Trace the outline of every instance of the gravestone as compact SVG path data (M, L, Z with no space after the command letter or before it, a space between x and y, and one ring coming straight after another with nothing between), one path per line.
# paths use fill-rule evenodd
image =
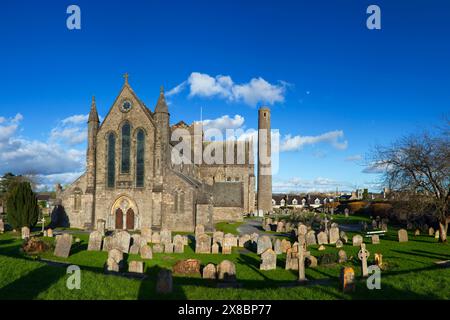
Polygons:
M153 253L163 253L164 251L164 245L159 243L158 244L154 244L152 248Z
M168 254L172 254L174 251L174 245L171 243L168 243L164 244L164 253Z
M373 235L371 236L372 244L379 244L380 242L379 235Z
M245 248L249 247L249 246L251 242L251 238L249 234L245 234L239 237L238 246L241 247Z
M408 235L406 230L405 229L402 229L398 230L398 241L401 242L408 242Z
M332 226L329 231L329 242L330 244L334 244L338 241L340 237L339 236L339 228L334 226Z
M267 249L267 250L263 252L261 256L262 262L260 266L260 270L272 270L276 269L276 258L277 260L276 253L271 249Z
M215 243L211 246L211 253L214 254L219 254L219 245L217 242Z
M299 250L301 251L298 254L298 266L299 276L298 281L302 282L305 281L306 281L305 270L305 258L303 250Z
M342 289L344 293L349 292L354 292L356 287L355 278L355 273L352 267L345 267L341 269L340 280Z
M152 248L148 245L146 243L146 245L141 247L139 250L139 254L140 254L142 259L153 259L153 252Z
M285 231L285 227L283 222L281 221L279 222L278 223L276 228L276 232L283 232Z
M217 276L217 273L216 268L214 264L211 263L207 265L203 268L203 273L202 278L205 279L210 279L215 280Z
M152 242L152 232L151 228L147 227L142 227L141 230L141 236L146 242L146 244Z
M139 248L147 244L147 243L146 239L141 236L142 235L137 234L133 234L131 237L131 241L133 245L135 244L139 246Z
M381 222L381 230L387 232L388 230L388 226L387 222Z
M276 239L274 245L274 252L278 255L283 253L282 250L281 245L281 241L280 239Z
M288 270L298 270L298 252L293 252L293 250L292 249L288 249L288 250L286 253L286 258L285 269Z
M87 250L90 251L100 251L102 247L102 235L100 231L94 231L90 233L88 246Z
M201 234L197 237L196 241L196 245L195 252L201 254L206 254L211 252L211 238L209 235L205 234Z
M317 258L309 254L309 252L305 252L305 266L310 267L308 268L313 268L317 267L318 263L318 262Z
M338 239L335 244L336 248L342 248L343 247L343 243L342 240Z
M160 234L159 232L156 232L152 234L152 241L150 241L154 244L159 244L161 243L161 239Z
M435 231L434 228L430 227L428 230L429 236L434 236Z
M140 246L136 243L135 243L132 245L131 246L129 250L129 254L139 254Z
M3 219L0 218L0 233L4 233L5 229L5 225Z
M160 231L160 243L165 245L166 244L172 243L172 234L170 230L164 229Z
M160 270L157 276L156 292L162 294L167 294L172 292L173 286L173 282L172 273L171 271L166 269L161 269L163 270Z
M364 243L361 243L361 248L359 252L358 253L358 258L361 260L362 264L362 276L367 278L368 274L367 259L370 255L369 251L367 251Z
M113 249L108 252L108 259L112 259L114 261L120 266L123 261L123 253L121 250L117 249Z
M263 227L264 231L268 232L272 231L272 229L271 224L264 224Z
M217 267L217 271L218 279L227 282L232 282L236 281L236 268L233 262L232 262L228 260L223 260Z
M107 252L113 249L113 245L114 241L113 237L109 236L106 236L103 240L103 246L102 251L106 251Z
M174 253L184 253L184 238L182 236L178 235L177 234L174 238Z
M223 246L237 247L237 237L236 237L232 234L229 233L225 235L223 241Z
M223 245L224 235L225 234L221 231L217 231L213 233L213 243L217 243L216 242L220 244L221 245Z
M105 268L107 272L119 272L120 268L118 263L113 259L112 258L108 258L105 265Z
M298 233L299 237L301 235L305 236L307 234L308 230L306 225L302 224L300 224L297 229L298 229Z
M224 245L222 248L222 254L231 254L232 252L232 247L229 245Z
M306 242L307 246L314 245L318 244L317 243L316 240L315 232L312 230L310 230L306 235Z
M291 248L291 244L289 240L283 239L281 242L281 247L282 253L286 253L287 249Z
M130 234L126 231L119 231L115 233L113 237L114 239L114 245L116 248L121 250L122 252L127 253L129 252L130 242L131 242L131 238Z
M326 247L322 245L321 244L318 248L318 251L322 251L326 250Z
M272 249L272 245L271 238L268 236L262 236L258 238L257 243L257 254L261 254L268 249Z
M177 236L176 234L173 238L173 242L174 244L178 242L180 242L184 244L184 240L182 235L177 234Z
M103 236L105 236L105 231L106 221L103 219L98 219L96 223L97 231Z
M345 217L348 217L349 215L349 210L350 209L346 208L345 207L344 212Z
M318 233L317 237L317 241L319 245L326 244L328 244L328 237L326 233L327 232L321 231L323 232Z
M22 227L21 230L21 235L22 239L28 239L30 236L30 229L27 227Z
M198 235L205 233L205 229L204 225L198 224L197 226L196 224L195 231L195 237L196 239Z
M354 235L352 239L353 246L358 246L359 248L363 242L363 237L360 235Z
M47 230L47 237L53 237L53 229L49 228Z
M435 239L439 239L440 235L440 231L438 230L436 230L435 233Z
M347 262L347 255L345 251L343 250L339 250L338 255L338 263L343 263Z
M67 234L57 235L56 238L56 244L54 252L54 256L66 258L69 256L73 238L72 235L65 233Z
M128 272L133 273L137 273L141 274L144 273L144 263L141 261L131 261L129 264Z
M173 272L176 274L187 275L201 275L200 270L200 260L194 259L187 259L185 260L181 260L176 263L173 268Z

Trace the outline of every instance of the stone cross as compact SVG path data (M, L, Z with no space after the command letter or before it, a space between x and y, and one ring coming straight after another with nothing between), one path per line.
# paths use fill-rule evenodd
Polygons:
M123 76L125 80L125 83L128 84L128 80L129 74L127 73L126 72Z
M299 273L299 277L298 281L302 282L306 281L305 272L305 254L303 250L301 248L298 253L298 257L299 267L298 266Z
M368 274L367 259L370 255L369 251L367 251L364 243L361 243L361 248L358 254L358 258L362 261L362 276L367 278Z
M328 222L329 222L327 218L327 217L326 215L324 220L325 228L325 232L328 233Z
M43 216L41 220L42 226L42 233L44 233L45 222L45 218Z

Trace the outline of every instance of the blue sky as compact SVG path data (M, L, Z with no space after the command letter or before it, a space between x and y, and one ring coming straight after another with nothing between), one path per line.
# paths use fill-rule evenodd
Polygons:
M257 107L269 105L272 111L272 127L279 130L286 147L280 155L280 171L274 178L274 191L347 190L357 186L376 190L376 174L363 173L363 159L373 145L388 143L401 136L439 124L450 109L450 3L446 1L210 1L25 1L2 1L0 25L2 74L0 78L0 171L39 174L42 184L67 183L83 171L85 146L85 116L89 111L91 96L95 95L100 116L105 116L122 86L122 74L128 71L132 88L151 110L155 106L161 84L169 92L184 82L183 91L168 96L172 123L184 120L189 123L200 118L201 107L204 119L232 120L229 125L248 129L257 127ZM81 7L81 30L68 30L66 9L71 3ZM381 30L368 30L366 9L371 3L381 7Z

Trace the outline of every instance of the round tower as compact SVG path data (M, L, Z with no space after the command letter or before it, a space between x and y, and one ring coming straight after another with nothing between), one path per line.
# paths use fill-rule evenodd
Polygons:
M265 214L272 212L272 182L271 159L271 132L270 109L266 107L259 108L258 119L258 146L257 185L257 203L258 215Z

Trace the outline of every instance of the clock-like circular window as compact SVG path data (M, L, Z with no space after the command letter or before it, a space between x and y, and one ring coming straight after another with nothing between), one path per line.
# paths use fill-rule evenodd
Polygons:
M122 112L126 112L130 111L132 107L132 103L128 100L125 100L122 104L121 108Z

